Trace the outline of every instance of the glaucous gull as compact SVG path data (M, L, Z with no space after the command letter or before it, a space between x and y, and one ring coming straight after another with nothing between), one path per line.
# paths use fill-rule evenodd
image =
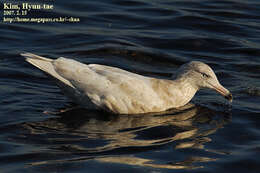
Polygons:
M177 108L186 105L193 97L198 90L202 88L209 88L215 90L231 102L232 100L232 94L220 84L213 70L207 64L197 61L192 61L181 66L178 70L174 78L170 80L166 79L160 79L144 76L126 71L119 68L96 64L84 64L74 60L61 57L55 60L28 53L23 53L22 56L26 57L26 61L27 61L52 77L56 80L56 82L66 95L77 103L82 107L100 109L117 114L138 114L164 111L173 108Z

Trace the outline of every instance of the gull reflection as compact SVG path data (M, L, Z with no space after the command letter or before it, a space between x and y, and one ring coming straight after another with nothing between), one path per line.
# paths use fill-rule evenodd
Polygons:
M196 156L189 157L182 161L172 161L162 164L155 161L150 158L148 159L133 154L144 151L156 149L165 145L173 145L172 150L178 150L190 148L202 150L208 152L220 154L227 154L223 152L206 149L205 144L213 140L208 135L214 133L226 123L230 119L223 113L214 111L204 107L189 104L184 107L177 109L167 111L159 114L129 115L112 115L104 112L79 109L69 111L61 114L57 117L48 119L44 121L24 124L24 127L29 130L30 134L35 136L45 134L49 134L47 140L52 142L49 148L61 151L75 154L79 154L81 159L78 158L70 160L56 160L61 162L89 159L89 157L100 162L106 162L158 168L179 169L188 169L200 167L201 166L194 166L193 163L214 161L216 158ZM41 163L48 164L55 162L53 160L49 162L47 161ZM31 165L38 165L39 163L34 163Z

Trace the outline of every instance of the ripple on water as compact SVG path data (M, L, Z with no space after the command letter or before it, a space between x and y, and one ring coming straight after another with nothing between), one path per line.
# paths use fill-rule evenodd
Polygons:
M260 4L257 0L241 1L192 1L188 0L176 1L163 0L159 1L154 0L146 1L142 0L84 1L53 1L56 9L49 12L39 11L31 16L41 15L54 17L65 16L80 17L80 23L47 23L43 24L19 23L0 23L0 38L2 42L0 54L0 159L1 171L8 172L83 172L116 172L123 169L132 172L148 171L177 172L190 168L194 172L260 172L259 163L259 116L259 73L259 28ZM144 75L168 78L182 64L191 60L199 60L208 63L214 70L219 78L221 83L231 91L234 97L232 107L226 103L222 97L213 92L205 90L198 93L193 100L196 106L190 109L159 115L131 116L113 116L103 112L86 110L77 110L57 115L45 115L43 111L56 111L71 104L60 92L53 82L36 69L27 64L19 54L24 51L54 58L62 56L76 59L86 63L97 63L119 67Z

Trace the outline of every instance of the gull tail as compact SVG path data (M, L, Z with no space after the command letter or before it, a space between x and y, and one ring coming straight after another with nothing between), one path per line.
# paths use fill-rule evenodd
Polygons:
M45 72L51 75L53 68L52 61L54 60L47 58L43 57L30 53L22 53L21 56L24 56L26 59L26 61L40 69Z
M47 58L30 53L22 53L21 56L25 57L27 62L28 62L41 70L55 79L59 80L58 85L64 84L69 86L73 88L74 88L72 84L66 79L64 78L56 72L54 67L53 63L55 60L48 58Z

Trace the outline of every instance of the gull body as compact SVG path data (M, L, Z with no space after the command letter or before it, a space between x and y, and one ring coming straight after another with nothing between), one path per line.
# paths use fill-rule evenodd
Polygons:
M181 66L178 70L175 76L171 79L160 79L144 76L126 71L119 68L96 64L84 64L74 60L61 57L55 60L28 53L22 54L22 56L26 57L26 61L43 71L53 78L64 93L67 96L83 107L90 108L100 109L117 114L139 114L165 111L171 108L177 108L183 106L188 103L199 89L204 88L214 89L226 98L232 101L232 96L230 92L220 84L213 70L207 64L197 61L192 61Z

